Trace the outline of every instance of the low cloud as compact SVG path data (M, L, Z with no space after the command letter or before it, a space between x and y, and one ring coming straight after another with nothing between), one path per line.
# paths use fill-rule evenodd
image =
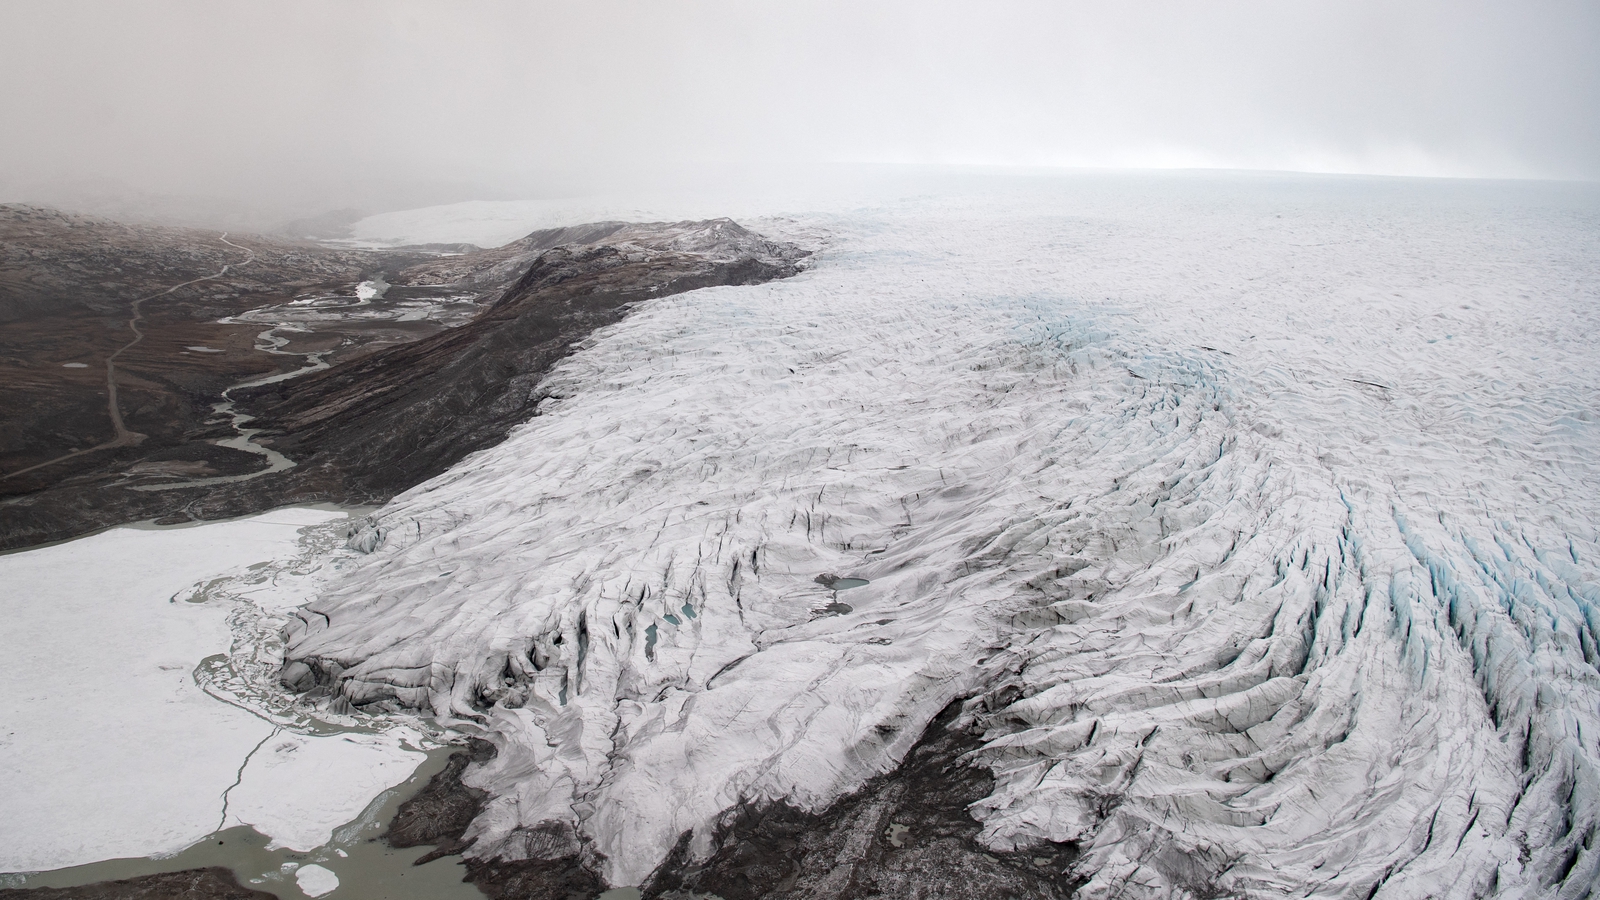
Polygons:
M1152 2L1128 3L476 3L469 5L396 2L225 4L198 2L8 4L0 9L0 192L8 199L74 195L104 204L224 207L286 217L351 206L372 209L474 198L554 196L694 180L723 167L781 173L838 164L1251 168L1417 175L1593 179L1600 174L1600 8L1589 2Z

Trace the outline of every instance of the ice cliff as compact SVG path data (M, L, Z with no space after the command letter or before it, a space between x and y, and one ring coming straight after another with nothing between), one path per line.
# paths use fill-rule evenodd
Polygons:
M826 245L807 274L758 287L716 287L651 302L597 334L542 382L538 414L506 439L393 501L353 541L370 553L290 628L290 654L351 703L412 705L489 732L501 753L467 777L494 797L472 828L475 854L520 857L589 853L612 884L640 884L685 831L703 851L718 817L741 800L780 799L814 810L895 765L936 713L961 697L985 741L973 760L996 773L996 791L973 809L991 848L1075 841L1084 897L1587 897L1600 879L1600 489L1596 211L1526 189L1287 182L1073 191L900 206L763 224ZM838 592L815 580L826 573L871 582Z

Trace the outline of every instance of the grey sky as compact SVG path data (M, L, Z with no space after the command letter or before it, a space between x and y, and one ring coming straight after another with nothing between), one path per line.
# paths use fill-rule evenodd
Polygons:
M548 195L666 179L723 165L748 169L853 162L1116 167L1230 167L1394 174L1600 178L1600 4L1590 0L1251 2L952 3L678 2L591 3L235 2L12 2L0 4L0 196L92 189L215 197L307 213L337 205L385 206L494 196Z

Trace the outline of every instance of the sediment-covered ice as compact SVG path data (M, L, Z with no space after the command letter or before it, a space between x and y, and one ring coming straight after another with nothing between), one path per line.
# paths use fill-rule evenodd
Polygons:
M352 543L370 552L291 625L289 655L315 663L356 704L393 700L492 731L501 754L469 777L494 797L473 828L474 853L554 857L587 846L613 884L639 884L686 830L702 850L716 816L742 799L782 799L813 810L893 766L941 707L967 696L998 786L974 811L992 847L1078 841L1085 896L1586 897L1600 878L1600 539L1600 354L1600 202L1547 187L1335 180L1040 181L1024 193L901 205L769 223L825 244L808 273L766 286L708 289L652 302L591 340L546 380L540 414L506 440L395 500ZM815 580L826 573L871 581L837 593Z

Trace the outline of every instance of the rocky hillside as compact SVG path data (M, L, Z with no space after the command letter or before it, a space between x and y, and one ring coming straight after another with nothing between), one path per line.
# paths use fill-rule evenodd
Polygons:
M355 251L261 237L135 226L27 207L0 207L0 253L6 261L0 309L8 318L0 348L0 376L11 386L0 405L0 548L17 548L139 519L235 516L295 501L379 502L500 438L534 412L534 388L545 369L594 329L616 321L638 302L711 285L755 282L793 274L805 251L763 240L730 221L644 225L608 223L542 231L497 249Z

